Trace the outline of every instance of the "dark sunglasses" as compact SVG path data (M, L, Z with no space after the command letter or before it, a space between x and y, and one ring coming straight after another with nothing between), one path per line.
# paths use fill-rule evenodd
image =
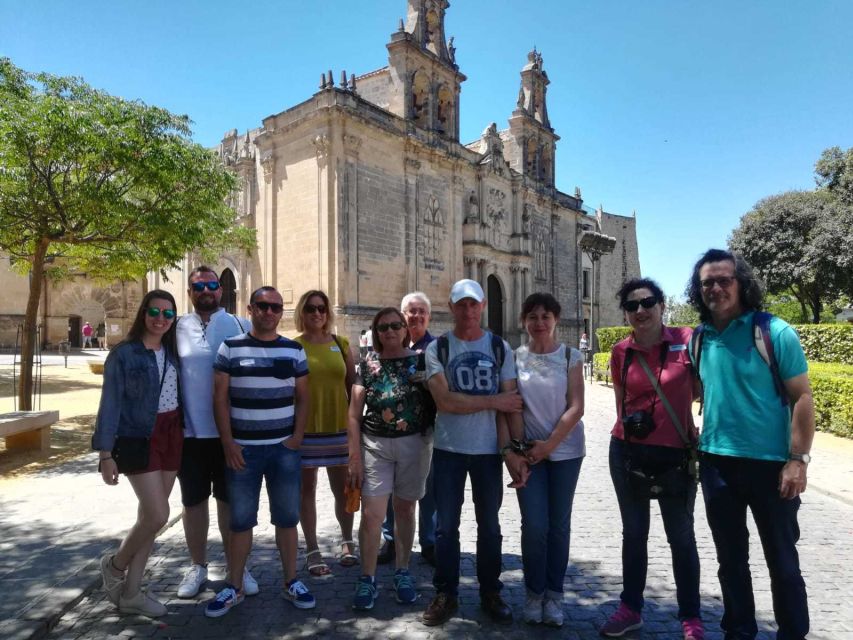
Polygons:
M196 282L191 284L192 290L196 292L203 292L205 288L211 291L217 291L220 287L220 282L210 281L208 282Z
M407 325L401 322L392 322L390 323L377 324L375 328L376 328L377 332L382 333L386 332L390 329L396 331L401 329Z
M626 301L623 306L624 309L629 312L636 312L641 305L645 309L650 309L658 303L657 299L653 295L639 300L634 300Z
M147 315L150 317L155 318L161 315L161 313L166 320L171 320L175 318L176 312L172 309L162 309L155 307L149 307L147 310Z
M326 314L327 308L324 304L318 305L307 304L303 307L303 311L308 314L311 314L317 312L321 314Z
M278 303L271 303L262 301L253 303L254 306L259 310L263 312L271 311L274 313L281 313L283 310L283 305Z
M714 278L708 278L701 281L701 285L703 289L713 289L714 285L717 284L723 289L729 288L735 280L735 277L724 276Z

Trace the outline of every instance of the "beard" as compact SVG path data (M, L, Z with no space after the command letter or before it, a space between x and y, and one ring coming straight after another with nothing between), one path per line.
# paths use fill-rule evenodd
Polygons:
M219 307L219 304L215 296L211 295L198 296L199 297L193 301L193 305L196 312L201 312L208 313L216 311Z

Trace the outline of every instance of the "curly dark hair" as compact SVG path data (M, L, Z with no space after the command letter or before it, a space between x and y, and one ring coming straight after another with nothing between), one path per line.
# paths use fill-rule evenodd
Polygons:
M686 292L689 302L698 311L701 322L710 322L712 317L710 310L705 304L702 298L702 288L699 276L699 272L703 265L714 262L729 261L733 263L735 268L735 277L739 285L739 300L743 312L760 311L764 308L764 290L762 282L755 274L752 268L739 254L721 249L709 249L695 264Z
M649 289L658 304L665 303L665 297L662 289L658 283L650 278L634 278L627 281L621 286L616 295L619 301L620 308L623 309L629 295L634 291L644 288Z

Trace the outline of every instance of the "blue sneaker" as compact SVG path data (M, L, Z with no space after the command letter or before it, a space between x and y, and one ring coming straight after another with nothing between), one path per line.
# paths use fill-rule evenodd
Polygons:
M394 579L394 587L396 594L396 599L398 603L405 604L413 604L417 599L417 594L409 571L404 569L399 569L395 572Z
M244 598L244 594L240 591L236 590L234 586L227 584L213 599L208 602L205 608L205 615L208 617L220 617L225 615L229 612L231 608L241 603Z
M357 584L352 606L353 610L368 610L372 609L378 594L376 586L375 579L369 576L361 576Z
M283 596L285 599L290 601L297 609L311 609L316 606L316 602L315 598L304 584L297 578L286 584Z

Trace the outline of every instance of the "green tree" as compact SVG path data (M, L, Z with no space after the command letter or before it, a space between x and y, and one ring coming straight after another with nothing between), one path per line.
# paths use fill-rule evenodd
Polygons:
M793 191L766 198L758 202L752 210L744 215L729 239L730 248L740 253L755 269L764 282L769 294L792 294L799 303L804 313L807 309L813 323L818 323L825 304L847 290L850 282L853 263L849 239L853 233L853 211L825 190L815 192Z
M695 326L699 324L699 315L692 305L681 300L675 296L668 296L666 300L665 322L669 326Z
M190 140L190 119L141 102L122 99L94 89L78 78L27 73L4 57L0 61L0 251L7 253L18 272L31 274L23 331L19 405L24 410L31 409L32 369L38 306L44 281L54 275L79 273L105 280L141 278L147 271L164 269L178 264L188 250L229 246L252 247L254 232L236 225L234 212L224 203L236 184L233 176L225 170L214 154Z

